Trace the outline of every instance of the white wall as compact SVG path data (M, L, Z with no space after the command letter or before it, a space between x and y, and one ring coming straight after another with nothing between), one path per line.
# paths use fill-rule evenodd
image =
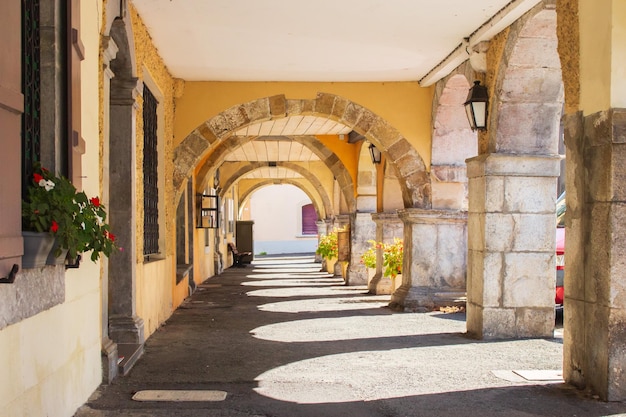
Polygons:
M254 247L255 255L265 252L269 254L306 253L313 253L317 247L317 235L301 236L301 206L312 203L307 195L297 187L290 185L272 185L260 189L253 193L250 199L249 208L250 219L254 221Z

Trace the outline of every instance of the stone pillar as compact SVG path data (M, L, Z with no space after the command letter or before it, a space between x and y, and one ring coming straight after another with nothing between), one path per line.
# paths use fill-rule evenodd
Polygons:
M397 213L373 213L371 216L376 225L376 242L389 243L393 243L395 238L403 239L403 224ZM368 283L369 292L373 294L391 294L393 291L391 278L387 277L383 277L382 265L383 261L382 249L377 250L376 274Z
M552 337L554 328L555 258L555 216L556 182L559 172L560 157L556 156L505 154L494 153L481 155L467 160L469 184L467 295L467 330L470 335L477 338Z
M353 213L351 216L351 227L350 225L351 234L350 261L348 267L346 281L346 285L367 285L368 281L368 277L367 268L361 262L361 257L365 251L369 248L368 240L374 239L376 235L376 225L372 219L371 213Z
M117 60L129 58L125 56L120 57L121 51L115 61L111 61L111 68L117 71L111 82L110 107L110 145L109 178L110 190L109 219L112 230L131 231L131 233L118 233L116 242L124 250L112 254L109 261L109 337L118 344L141 345L145 342L143 320L136 315L136 273L137 267L136 232L136 179L136 97L138 93L138 80L128 75L120 65L126 62ZM123 43L114 38L120 48Z
M110 63L115 57L118 51L118 47L112 39L108 37L104 37L102 42L103 44L103 64L104 68L103 73L103 107L105 110L103 113L103 130L102 135L104 139L102 149L102 170L103 174L102 185L102 201L105 206L109 207L110 198L109 185L110 131L109 124L110 89L111 79L115 76L110 67ZM101 327L103 374L103 382L110 383L118 376L118 351L117 344L112 341L109 336L109 260L105 257L101 257L102 274L101 285Z
M410 311L426 312L444 306L458 305L464 303L466 275L467 216L465 212L450 210L403 209L398 212L399 216L404 224L404 257L401 286L392 295L390 307Z
M626 280L623 275L626 261L626 190L624 186L626 175L626 109L610 109L583 118L581 114L565 117L565 139L567 150L567 191L564 322L564 347L563 370L565 381L581 388L589 389L606 401L624 401L626 397L626 330Z

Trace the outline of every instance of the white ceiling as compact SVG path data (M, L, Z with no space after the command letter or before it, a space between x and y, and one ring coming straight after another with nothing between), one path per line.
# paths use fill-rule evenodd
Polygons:
M490 38L539 1L533 0L247 0L132 0L148 29L152 38L172 75L190 81L324 81L347 82L386 81L424 81L431 84L468 58L467 47Z

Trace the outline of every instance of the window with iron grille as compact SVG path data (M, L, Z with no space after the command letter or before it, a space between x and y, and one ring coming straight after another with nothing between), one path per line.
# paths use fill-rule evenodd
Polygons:
M144 255L155 254L159 252L158 242L159 238L158 205L158 154L157 145L158 141L157 134L157 109L158 103L156 99L149 89L144 85L143 94L143 116L144 138L143 164L144 184Z
M24 0L22 4L22 63L23 67L22 84L24 99L24 111L22 119L22 183L23 195L30 182L34 164L40 162L40 33L40 27L39 0Z

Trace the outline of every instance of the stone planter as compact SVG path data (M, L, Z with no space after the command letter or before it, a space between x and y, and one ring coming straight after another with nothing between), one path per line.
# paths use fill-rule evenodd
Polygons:
M326 271L331 274L334 275L335 271L335 264L337 263L337 259L336 257L334 258L330 258L332 259L325 258L326 267Z
M43 233L24 231L22 232L24 244L24 253L22 257L22 269L45 267L46 261L54 243L54 237L47 233Z
M64 265L68 250L69 249L63 249L59 255L55 257L55 253L57 249L58 245L58 241L55 239L54 243L50 252L48 255L46 262L47 265Z

